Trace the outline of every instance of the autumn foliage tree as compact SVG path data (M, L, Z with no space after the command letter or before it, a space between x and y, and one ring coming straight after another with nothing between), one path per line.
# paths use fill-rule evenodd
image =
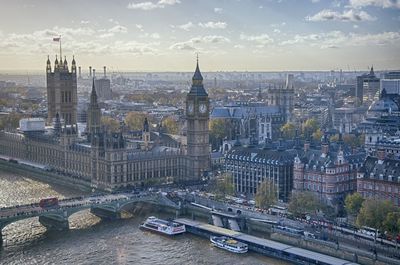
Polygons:
M101 124L105 126L108 131L113 132L117 132L119 129L120 125L119 121L111 117L106 116L102 116L101 119Z
M277 201L277 192L276 188L271 181L267 180L264 180L259 186L256 193L255 198L256 205L257 207L267 209Z
M213 149L215 149L222 144L222 140L226 137L229 137L231 132L232 126L230 122L228 120L224 119L211 119L209 123L209 132L210 142L212 145Z
M24 116L24 115L19 113L13 112L12 113L0 117L0 130L5 129L11 129L11 130L15 129L19 127L19 120L25 117Z
M355 192L355 193L347 195L347 196L345 199L345 207L346 211L348 214L356 216L359 212L361 208L364 201L364 200L360 193Z
M214 191L219 198L225 198L226 195L232 195L234 194L234 190L233 177L231 173L227 172L226 172L216 179L216 182L214 186Z
M302 127L302 133L304 138L307 138L313 135L319 128L319 124L317 120L313 118L311 119L306 120Z
M288 210L296 216L299 216L303 214L316 212L322 206L318 199L313 193L309 192L299 192L295 193L292 193L288 207Z
M174 118L169 116L169 117L164 118L162 122L162 125L165 129L167 133L172 134L178 134L179 132L179 128L178 123Z
M282 126L280 130L281 130L282 134L284 139L293 139L295 135L296 131L295 125L292 123L288 122Z
M125 123L129 128L131 130L142 130L143 128L144 121L146 117L146 115L144 112L140 112L134 111L128 113L125 118Z

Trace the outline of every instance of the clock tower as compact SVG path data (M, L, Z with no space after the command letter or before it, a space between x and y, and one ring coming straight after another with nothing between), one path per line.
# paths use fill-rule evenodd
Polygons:
M209 136L209 100L208 95L203 86L203 78L200 71L198 61L197 59L196 69L192 79L192 85L186 99L187 138L187 150L188 162L187 181L194 180L200 180L203 176L210 168Z

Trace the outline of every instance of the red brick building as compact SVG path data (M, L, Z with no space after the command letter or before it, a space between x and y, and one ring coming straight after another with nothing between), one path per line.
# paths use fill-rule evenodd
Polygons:
M376 156L368 156L359 171L357 177L357 191L365 198L373 198L391 201L395 205L400 207L400 160L398 159L389 158L385 157L385 149L379 149Z

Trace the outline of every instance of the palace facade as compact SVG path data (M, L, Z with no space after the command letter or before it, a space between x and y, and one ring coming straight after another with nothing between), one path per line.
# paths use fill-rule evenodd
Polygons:
M76 104L70 104L75 110L63 112L63 100L73 103L74 93L69 94L69 90L74 91L76 84L71 83L65 90L66 94L52 91L68 83L57 74L49 81L48 75L48 101L55 101L49 105L48 121L53 121L52 126L40 128L29 126L29 119L25 120L24 131L12 132L0 131L0 154L41 164L46 165L52 170L69 177L81 179L88 182L94 188L106 190L113 190L129 186L141 186L153 184L172 183L187 183L200 180L210 170L210 156L208 140L209 136L208 128L209 116L209 99L203 85L203 79L197 62L196 70L192 79L192 86L187 96L186 109L186 117L188 125L186 149L178 143L174 147L164 146L162 142L150 143L150 134L149 127L146 120L143 126L142 138L138 148L129 147L127 140L123 137L122 132L110 133L101 125L101 113L97 100L97 96L94 81L88 109L87 132L87 137L83 138L78 136L78 126L76 122ZM52 74L49 60L47 66L47 74ZM69 71L64 69L66 62L64 62L62 71ZM53 100L54 95L58 98Z

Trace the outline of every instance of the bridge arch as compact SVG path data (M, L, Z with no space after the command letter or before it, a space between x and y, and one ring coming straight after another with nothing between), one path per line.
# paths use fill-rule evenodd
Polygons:
M141 203L154 204L152 205L156 204L156 201L152 200L142 200L144 201L136 200L130 200L120 203L118 207L117 208L118 211L121 211L126 209L130 206L132 206L136 204Z

